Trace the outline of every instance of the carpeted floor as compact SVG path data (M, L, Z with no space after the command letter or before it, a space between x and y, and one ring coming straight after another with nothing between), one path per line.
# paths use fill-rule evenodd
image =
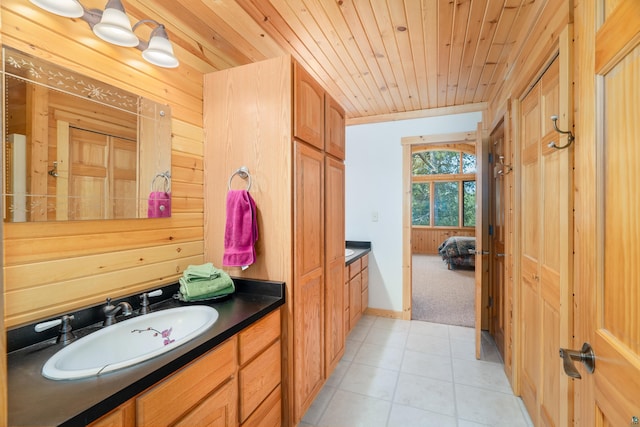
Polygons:
M475 321L475 287L474 270L468 269L448 270L446 265L439 255L412 255L412 319L444 324L469 327L474 327Z

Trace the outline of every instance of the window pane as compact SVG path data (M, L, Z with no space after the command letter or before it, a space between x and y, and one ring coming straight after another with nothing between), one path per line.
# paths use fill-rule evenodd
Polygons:
M430 225L430 187L429 183L414 183L412 186L412 225Z
M463 173L467 174L468 173L476 173L476 156L474 155L463 153Z
M458 190L459 186L459 182L436 182L434 185L434 225L439 226L459 226L458 218L459 212L459 194Z
M426 151L422 152L414 153L412 157L412 171L413 175L453 174L460 173L460 152L444 151Z
M468 227L475 226L476 212L476 181L465 181L463 184L463 226Z

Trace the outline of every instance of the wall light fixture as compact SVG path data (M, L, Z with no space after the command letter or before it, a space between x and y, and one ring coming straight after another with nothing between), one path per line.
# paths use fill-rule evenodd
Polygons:
M108 42L119 46L134 47L142 51L143 58L149 63L166 68L175 68L180 64L175 56L164 25L150 19L142 19L132 27L121 0L108 0L104 11L97 9L87 9L77 0L29 0L35 5L47 11L64 17L75 18L80 18L88 24L96 36ZM152 31L148 42L139 39L133 32L141 25L145 23L155 26Z

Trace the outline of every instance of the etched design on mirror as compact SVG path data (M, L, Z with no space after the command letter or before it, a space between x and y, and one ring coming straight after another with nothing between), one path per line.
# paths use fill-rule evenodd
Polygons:
M120 108L137 114L138 106L138 97L90 78L86 77L49 63L44 64L42 60L31 57L21 52L5 47L5 73L27 80L43 84L50 87L107 104L111 106Z
M169 106L155 102L3 45L2 89L5 101L4 128L5 137L3 155L5 208L3 215L6 222L124 219L148 217L149 189L157 174L171 175L171 110ZM170 193L166 193L164 205L170 206ZM171 216L170 210L165 210L162 217Z

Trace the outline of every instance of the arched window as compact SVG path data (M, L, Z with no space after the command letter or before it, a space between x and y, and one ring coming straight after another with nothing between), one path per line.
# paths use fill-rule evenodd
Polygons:
M457 145L450 148L441 146L433 147L417 147L413 149L412 158L412 226L441 227L475 227L476 185L476 159L473 146L469 145Z

